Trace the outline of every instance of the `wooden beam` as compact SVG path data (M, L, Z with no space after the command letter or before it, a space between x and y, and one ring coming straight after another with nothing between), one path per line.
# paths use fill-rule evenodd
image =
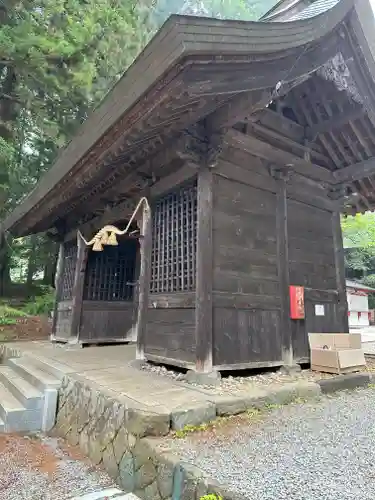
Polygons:
M79 337L80 324L81 320L85 277L86 267L88 255L88 248L79 234L77 234L77 256L73 290L73 299L72 310L71 329L70 336L78 339Z
M336 276L336 283L338 294L338 325L342 333L349 332L348 317L348 313L347 315L348 308L346 292L345 267L344 251L343 244L342 231L340 221L340 213L335 211L332 215L332 228Z
M319 163L319 165L326 167L334 167L334 165L330 158L316 151L310 147L301 144L289 138L284 136L277 132L269 129L257 123L251 122L248 124L250 129L262 136L269 142L269 140L273 141L280 144L284 147L294 151L303 158L307 155Z
M267 89L253 92L245 92L237 94L206 118L206 126L209 131L230 127L244 119L249 115L257 111L265 108L272 98L272 91Z
M55 276L55 299L53 319L52 330L52 336L56 335L56 329L58 317L58 305L61 298L63 285L64 260L64 256L65 250L64 243L61 242L59 246L58 260L57 261Z
M150 282L151 272L152 231L152 215L150 206L145 206L144 204L143 211L140 246L140 265L139 284L138 288L139 292L138 301L138 312L136 328L137 340L136 355L136 359L142 360L145 359L145 346L147 341L146 334L148 310L148 302Z
M196 370L199 372L211 372L213 364L213 347L212 343L213 333L213 306L212 297L213 275L213 251L212 228L213 204L213 179L212 170L207 166L203 166L199 172L198 179L198 204L197 213L198 217L197 240L196 300L196 306L195 310L196 316L195 334L196 346Z
M197 175L196 166L185 165L165 177L156 182L152 187L142 191L127 200L121 202L115 206L104 211L104 213L83 224L79 229L86 238L91 238L96 231L102 228L106 224L114 222L120 218L126 220L130 218L140 198L148 194L151 199L157 197L177 185ZM64 241L70 241L75 237L77 229L76 227L66 234Z
M356 181L375 174L375 157L373 157L368 159L348 166L337 170L333 173L334 183L337 184L346 183Z
M170 142L168 146L158 152L153 156L144 162L135 171L129 167L127 173L123 175L122 179L103 193L103 198L112 199L119 193L125 193L130 190L132 185L139 185L143 183L146 189L152 182L157 180L155 174L161 167L165 167L175 160L179 158L179 151L187 147L187 137L183 133L176 137L174 142ZM92 197L89 193L76 199L76 201L70 203L69 207L66 207L66 211L72 211L77 205L84 213L90 210L90 200ZM125 161L125 156L117 158L108 168L113 169L115 165ZM60 210L60 216L64 213ZM87 203L82 203L87 200Z
M225 139L229 145L241 148L256 156L281 166L289 165L295 171L310 178L330 183L334 183L334 178L331 172L327 169L318 165L309 162L291 153L279 149L261 140L233 129L232 129L227 132Z
M282 344L282 358L284 365L289 366L293 365L293 357L292 332L290 314L289 288L290 284L289 269L289 259L288 224L287 201L287 191L286 186L287 174L275 171L273 174L277 184L276 203L276 227L277 249L277 265L280 290L281 319L280 323Z
M327 120L324 120L319 123L309 126L306 130L307 138L312 141L316 139L317 135L335 130L345 125L349 122L357 119L361 117L365 114L365 110L359 106L351 106L347 109L345 109L337 115L332 117Z

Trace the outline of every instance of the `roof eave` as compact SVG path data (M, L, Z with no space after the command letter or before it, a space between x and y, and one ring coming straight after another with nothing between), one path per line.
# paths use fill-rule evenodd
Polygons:
M81 127L78 133L61 153L53 166L38 185L12 213L4 220L4 229L12 231L15 225L22 226L22 220L33 207L56 187L57 183L70 176L78 162L114 125L118 119L129 111L135 103L147 93L157 80L162 78L184 58L200 54L221 55L225 52L224 36L234 28L248 31L248 44L243 43L243 34L239 37L236 55L253 53L260 54L273 45L279 51L297 48L318 40L331 32L345 17L352 8L366 2L362 0L343 0L327 12L310 19L288 23L289 30L285 30L285 23L272 23L237 21L225 21L206 18L193 18L189 16L172 16L135 61L126 73ZM124 110L116 110L117 114L109 125L101 130L101 134L90 142L89 131L114 97L118 93L125 96L128 104ZM133 80L133 89L130 82L139 74L146 74L142 70L146 59L164 46L169 46L171 37L175 42L175 49L169 60L152 62L147 70L157 77L148 85L144 85L138 80ZM210 37L204 44L192 31L192 27L198 32L209 33ZM65 162L68 152L76 153L76 160L70 165ZM214 27L220 28L220 36L214 34ZM300 37L301 31L306 32L304 37ZM17 235L22 233L22 228L17 230ZM275 36L279 33L276 45ZM326 22L320 21L323 16Z

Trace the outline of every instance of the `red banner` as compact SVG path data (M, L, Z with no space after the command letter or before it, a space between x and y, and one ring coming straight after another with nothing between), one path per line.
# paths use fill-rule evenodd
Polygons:
M304 294L304 286L290 286L290 315L291 319L305 319Z

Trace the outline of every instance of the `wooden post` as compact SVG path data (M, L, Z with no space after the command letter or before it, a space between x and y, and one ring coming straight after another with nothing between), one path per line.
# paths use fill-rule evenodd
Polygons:
M199 171L198 178L198 186L197 215L198 219L197 240L196 281L196 322L195 329L196 351L196 370L199 372L211 372L213 364L213 347L212 343L213 333L213 315L212 292L213 268L213 250L212 227L213 201L213 177L211 168L205 166Z
M56 331L58 316L58 307L62 294L63 283L64 261L64 257L65 249L64 244L62 241L59 246L58 260L57 261L55 276L55 300L53 320L52 329L52 337L56 335Z
M138 303L138 310L136 330L137 338L136 359L143 360L145 356L146 333L148 308L151 268L152 233L152 214L149 206L144 205L143 211L140 246L141 259L140 264L139 283L138 288L139 292Z
M77 235L77 256L73 289L73 301L72 310L71 329L70 336L78 339L82 312L83 299L85 275L88 253L88 249L79 233Z
M340 220L340 212L332 212L332 221L333 239L335 263L336 277L336 282L338 294L338 310L340 327L343 333L349 332L348 315L348 308L346 291L345 268L345 264L343 242L341 225Z
M280 288L281 314L281 321L282 351L282 358L284 365L289 366L293 365L292 327L291 329L289 287L290 283L289 274L288 235L287 205L286 190L287 172L279 171L275 171L274 176L277 182L276 207L276 222L277 252L278 256L277 263Z

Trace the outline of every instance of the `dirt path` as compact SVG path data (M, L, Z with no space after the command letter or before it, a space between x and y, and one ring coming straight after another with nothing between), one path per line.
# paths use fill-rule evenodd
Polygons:
M113 486L113 482L106 473L91 464L87 458L83 457L77 449L66 445L60 440L43 436L28 436L8 435L2 434L0 438L0 498L8 500L66 500L76 496Z

